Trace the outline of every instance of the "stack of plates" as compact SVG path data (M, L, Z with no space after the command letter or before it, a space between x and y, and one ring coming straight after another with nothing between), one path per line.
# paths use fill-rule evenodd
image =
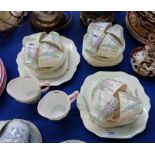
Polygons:
M7 78L7 76L5 68L3 63L1 59L0 60L0 96L1 96L4 90L6 84Z
M144 44L153 43L155 43L155 29L154 31L155 24L155 20L154 15L155 17L155 12L147 11L137 11L135 12L129 11L126 16L126 25L128 30L135 39Z

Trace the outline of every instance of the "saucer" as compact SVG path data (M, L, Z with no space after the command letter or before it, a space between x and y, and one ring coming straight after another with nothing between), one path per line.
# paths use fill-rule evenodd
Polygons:
M47 80L39 80L41 85L47 81L48 81L51 86L57 86L61 84L70 80L73 76L77 69L77 67L80 62L80 56L77 51L77 49L73 41L65 37L61 36L61 38L63 42L64 47L67 48L68 48L69 52L68 50L69 56L69 64L68 68L64 74L62 76L55 78ZM18 65L18 69L20 76L28 76L30 73L27 72L24 62L23 58L23 54L24 53L20 52L17 57L16 61Z
M85 60L91 65L97 67L103 67L114 66L118 64L122 61L123 57L123 53L125 49L125 41L123 32L123 28L119 25L117 24L113 25L110 23L103 22L99 23L91 23L88 28L86 33L83 38L83 43L82 54Z
M69 54L67 50L65 52L66 57L63 63L60 67L55 70L54 71L52 67L52 69L50 68L45 69L45 68L40 70L36 70L28 67L25 65L25 69L27 73L35 77L39 80L43 80L54 79L60 77L65 74L67 70L69 65L69 60L70 62L69 58ZM23 49L22 52L23 54Z
M80 112L80 115L84 125L86 128L87 129L98 136L104 138L111 138L122 139L131 138L137 134L138 134L145 130L149 115L148 114L151 107L149 98L145 93L143 88L139 82L138 79L133 76L127 74L123 72L98 72L94 74L87 77L82 86L81 89L80 93L77 100L77 105ZM132 87L134 82L134 86L137 90L138 96L144 101L144 105L143 112L140 116L137 121L131 124L123 126L111 128L104 128L96 124L92 118L91 119L90 115L86 101L85 97L87 94L90 84L91 82L96 80L110 78L114 78L112 77L116 78L116 77L125 79L126 80L127 80L131 88Z
M93 66L96 67L103 67L103 66L105 67L114 66L120 63L121 63L121 62L123 59L123 55L120 55L120 57L113 59L107 59L105 58L103 62L103 59L98 58L91 54L87 54L89 53L85 50L85 44L83 40L82 54L85 59L87 62L88 63ZM85 39L85 36L84 37Z

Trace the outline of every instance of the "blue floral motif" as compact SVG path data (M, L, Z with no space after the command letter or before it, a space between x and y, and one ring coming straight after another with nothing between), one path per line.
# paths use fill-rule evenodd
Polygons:
M29 141L30 134L29 131L16 127L17 128L11 127L6 127L6 128L2 134L2 136L0 138L0 143L28 143Z

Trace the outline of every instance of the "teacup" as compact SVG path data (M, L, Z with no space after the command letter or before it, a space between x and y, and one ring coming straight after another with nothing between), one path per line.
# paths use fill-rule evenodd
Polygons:
M19 77L17 78L16 78L10 81L7 86L7 90L8 94L14 98L18 101L24 103L31 104L35 103L40 99L41 93L47 91L49 88L50 87L48 83L46 83L44 84L45 88L42 89L42 88L39 83L37 79L33 77Z
M51 91L41 99L38 105L38 113L42 116L51 120L60 120L67 116L67 115L71 108L71 103L73 103L76 99L78 95L78 93L80 92L76 91L69 95L68 96L65 92L57 90L53 90L55 91Z

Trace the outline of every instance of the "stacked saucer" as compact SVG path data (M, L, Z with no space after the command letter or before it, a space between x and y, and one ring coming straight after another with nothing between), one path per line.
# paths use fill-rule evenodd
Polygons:
M116 24L112 26L112 25L113 24L104 22L102 23L91 23L88 28L87 32L84 37L83 42L83 49L82 53L86 61L91 65L97 67L104 67L113 66L118 64L122 61L123 57L123 52L125 49L125 42L123 34L123 28L119 25Z
M129 11L126 16L126 24L127 28L133 37L136 39L140 42L144 44L153 43L155 43L155 12L151 11L133 11L135 12Z
M44 32L33 34L29 36L24 37L23 42L23 47L20 53L18 54L17 59L18 68L20 76L30 76L35 77L39 80L41 85L42 85L46 82L50 82L48 83L53 86L59 85L71 79L75 72L80 61L80 57L78 53L74 43L71 40L59 35L59 34L53 31L48 34Z
M6 83L7 79L7 76L5 68L3 63L1 59L0 60L0 96L1 96L5 88Z
M81 117L85 127L90 131L100 137L113 138L130 138L141 132L145 129L149 115L148 115L150 108L150 101L147 95L146 95L142 86L139 82L137 78L134 77L123 72L98 72L86 78L78 96L77 101L77 105L79 109Z

